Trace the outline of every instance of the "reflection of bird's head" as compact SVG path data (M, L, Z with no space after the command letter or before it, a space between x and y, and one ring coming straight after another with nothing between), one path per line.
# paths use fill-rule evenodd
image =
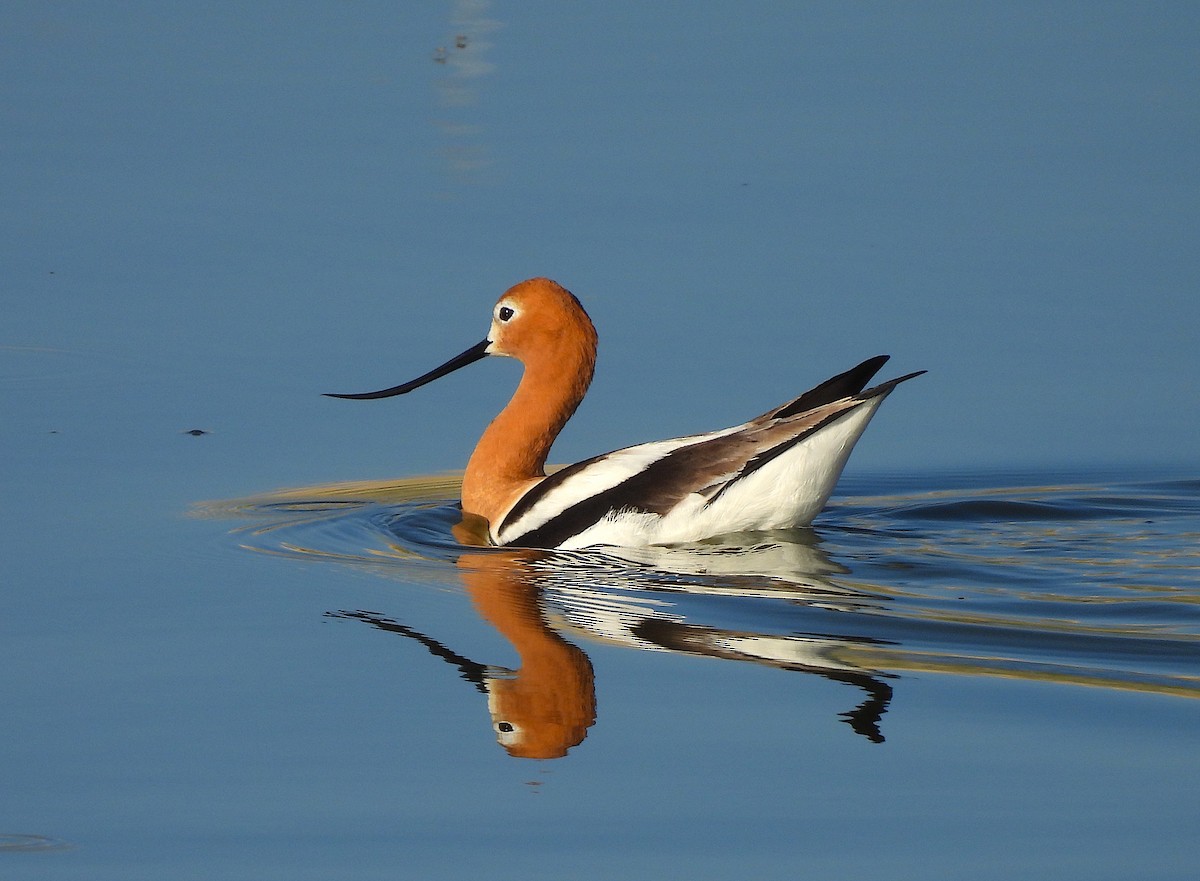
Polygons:
M592 667L586 655L551 629L542 618L538 605L539 591L536 571L527 564L543 554L529 551L466 554L457 561L464 583L480 615L510 642L520 657L520 668L516 672L500 674L495 670L485 678L490 713L498 741L512 756L531 758L557 758L582 741L595 719L595 700Z
M584 739L590 726L595 721L593 686L590 666L583 657L584 664L572 663L556 667L544 682L541 673L531 677L525 667L513 678L489 678L486 683L488 690L488 706L497 740L514 757L547 759L561 757Z

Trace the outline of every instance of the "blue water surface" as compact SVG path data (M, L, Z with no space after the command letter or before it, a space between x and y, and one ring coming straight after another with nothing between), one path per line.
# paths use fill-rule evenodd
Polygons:
M1199 13L1188 4L694 4L499 2L234 4L6 4L0 11L0 194L6 224L0 247L0 877L42 879L730 879L1195 879L1200 719L1197 289ZM516 382L517 364L493 359L405 398L361 407L319 393L385 386L416 376L483 337L494 298L534 274L554 277L580 296L601 333L597 380L551 456L569 463L619 446L733 425L876 353L892 353L891 376L927 368L884 404L815 527L679 548L562 554L486 549L461 540L455 473Z
M141 450L104 453L110 465L156 452L163 463L140 484L96 467L93 440L64 433L37 439L33 458L76 480L23 495L23 546L16 548L4 641L5 761L12 792L1 859L30 877L395 877L669 877L790 876L805 872L985 878L1054 872L1070 878L1187 877L1192 865L1200 656L1197 615L1200 484L1189 473L1155 471L849 474L817 526L690 547L558 554L459 545L454 476L331 484L171 509L154 478L194 486L190 470L216 452L221 436L168 435Z

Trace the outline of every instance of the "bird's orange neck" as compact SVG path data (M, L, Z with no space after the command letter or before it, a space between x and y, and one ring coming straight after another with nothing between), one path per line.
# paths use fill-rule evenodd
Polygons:
M485 430L467 465L462 488L462 503L464 511L482 516L494 525L527 490L545 477L544 467L552 444L583 398L593 377L595 358L595 334L588 322L587 333L567 335L552 347L540 348L523 356L524 373L512 399Z

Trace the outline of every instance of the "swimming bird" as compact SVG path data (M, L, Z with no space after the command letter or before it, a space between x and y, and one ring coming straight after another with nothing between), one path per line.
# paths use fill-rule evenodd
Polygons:
M897 385L926 371L918 371L865 389L889 356L879 355L742 424L715 431L627 447L573 464L547 475L544 467L552 444L582 400L593 377L597 347L597 332L577 297L547 278L533 278L511 287L494 305L489 333L485 339L435 369L407 383L373 392L327 396L363 400L402 395L489 355L515 357L524 364L524 372L512 399L486 428L467 464L461 490L462 509L486 519L493 544L535 548L580 548L605 545L631 547L696 541L728 534L808 525L825 505L853 447L883 400Z

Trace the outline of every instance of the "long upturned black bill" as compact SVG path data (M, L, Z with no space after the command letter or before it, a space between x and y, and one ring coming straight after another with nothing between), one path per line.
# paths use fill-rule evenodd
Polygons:
M347 394L325 393L325 396L347 399L366 400L384 398L404 394L485 357L490 342L487 338L431 371L407 383L382 390L365 393Z

